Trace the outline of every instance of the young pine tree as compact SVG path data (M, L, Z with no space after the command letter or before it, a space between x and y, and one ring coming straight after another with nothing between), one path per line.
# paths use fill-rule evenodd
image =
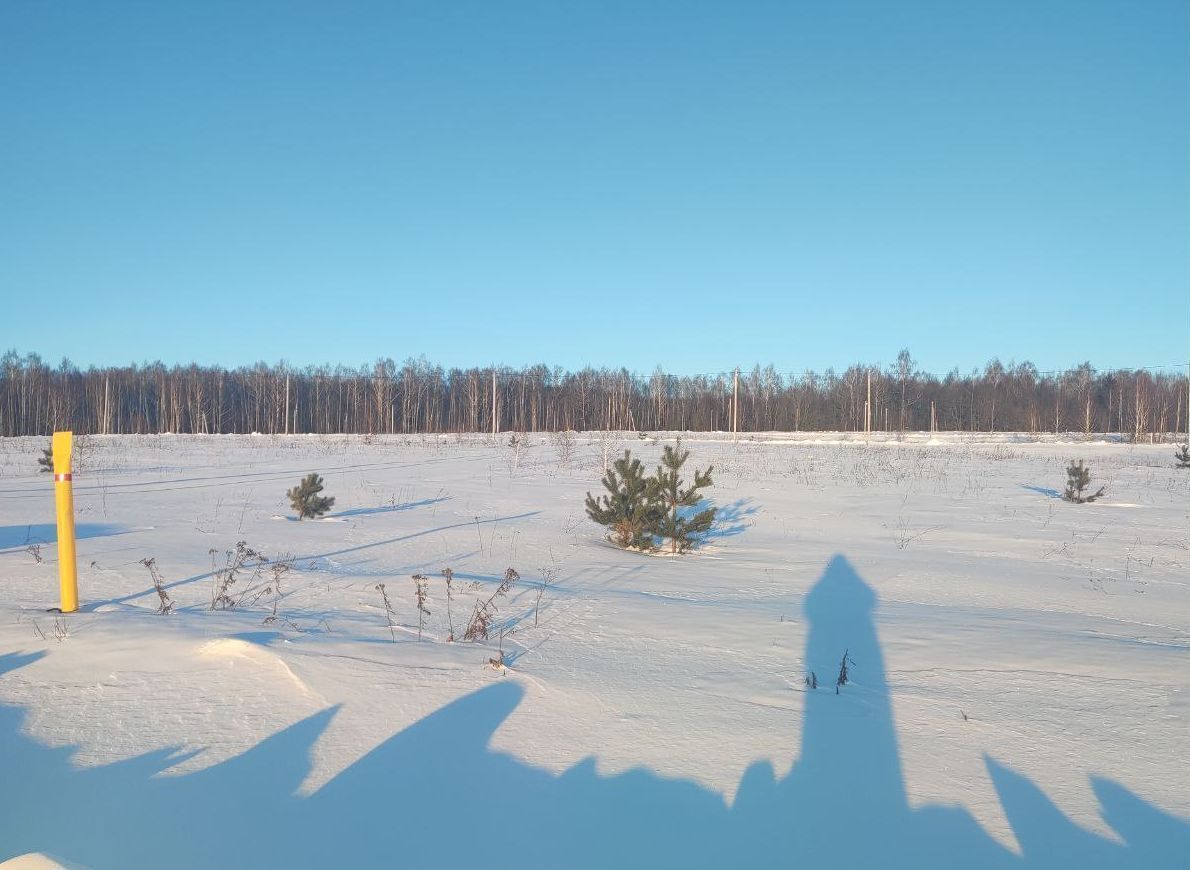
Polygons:
M1178 447L1175 452L1176 468L1183 469L1190 469L1190 443Z
M691 516L681 516L679 508L696 506L701 500L698 490L712 486L711 474L713 466L703 472L695 469L693 485L685 487L680 475L680 470L689 457L689 451L681 451L680 439L676 446L666 445L656 479L662 503L665 509L664 515L654 529L658 536L671 542L671 553L685 552L698 543L699 537L710 529L714 521L715 509L709 507Z
M1083 459L1072 463L1067 467L1068 481L1062 497L1066 500L1075 503L1087 503L1092 502L1104 495L1105 490L1101 486L1095 493L1088 495L1083 494L1090 484L1090 469L1084 465Z
M37 459L40 472L45 473L53 472L53 463L52 442L50 447L46 448L42 451L42 456Z
M652 531L664 514L664 509L660 501L656 479L645 477L641 460L631 458L630 451L626 450L623 457L616 460L601 481L608 493L597 498L587 493L586 510L589 517L598 524L608 527L610 540L618 546L646 550L656 549Z
M298 514L299 521L308 517L317 517L329 511L335 501L334 497L327 497L319 495L323 489L323 479L316 473L311 473L301 480L299 485L287 491L286 495L290 499L291 505Z

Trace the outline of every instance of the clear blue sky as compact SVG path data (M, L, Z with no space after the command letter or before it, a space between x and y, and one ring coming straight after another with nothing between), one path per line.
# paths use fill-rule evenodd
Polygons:
M358 363L420 355L450 365L589 364L698 373L771 362L784 371L890 360L906 344L926 370L969 369L997 356L1055 369L1089 359L1101 368L1184 362L1190 342L1190 4L1184 0L715 2L160 2L5 0L0 14L0 346L87 365L149 360L237 364L262 361Z

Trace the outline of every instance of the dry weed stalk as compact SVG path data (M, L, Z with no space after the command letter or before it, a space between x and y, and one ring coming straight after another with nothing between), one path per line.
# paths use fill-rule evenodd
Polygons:
M209 609L235 609L244 595L252 588L253 583L269 560L262 554L248 546L245 541L239 541L233 550L226 551L222 568L216 568L215 549L208 550L212 561L212 572L214 581ZM241 582L244 572L248 572L248 580L240 585L244 591L238 599L232 597L232 587Z
M149 570L154 588L159 597L159 606L156 612L162 615L167 615L172 612L173 604L165 588L164 582L156 563L155 557L148 557L140 560L141 564Z
M418 640L421 641L424 624L424 618L432 613L427 609L428 593L428 578L424 575L420 574L411 575L415 586L415 599L418 612Z
M476 603L464 634L464 641L488 640L490 633L491 624L498 610L496 603L497 599L505 596L520 576L513 567L509 567L506 571L502 581L490 597L484 601Z
M535 602L534 615L534 628L538 627L540 606L543 595L556 578L556 572L552 567L541 567L542 576L542 580L538 588Z
M849 683L849 664L853 666L855 662L849 658L849 650L845 650L840 665L840 670L836 682L836 694L839 694L840 687Z
M449 632L447 642L453 642L455 638L451 608L452 608L453 588L453 570L448 567L443 569L441 573L445 580L446 594L446 602Z
M394 624L395 613L386 591L386 584L382 583L377 583L375 588L381 593L383 604L386 614L386 623L390 630L390 634L394 643L396 642Z

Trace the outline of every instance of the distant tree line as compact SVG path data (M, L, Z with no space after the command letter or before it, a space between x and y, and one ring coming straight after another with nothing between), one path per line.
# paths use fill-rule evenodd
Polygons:
M446 369L418 359L398 364L386 358L370 366L292 368L283 363L236 368L150 364L81 369L66 361L52 367L35 355L8 353L0 359L0 436L33 435L68 428L81 433L395 433L590 430L731 430L737 391L732 372L709 375L637 374L624 369L585 369L573 372L550 367ZM855 431L864 429L870 377L872 430L929 430L1057 432L1121 432L1139 436L1185 430L1187 378L1175 369L1160 374L1147 370L1097 371L1088 363L1064 372L1039 372L1030 362L1007 366L994 359L980 371L940 376L919 371L906 350L890 368L854 365L841 372L782 374L770 366L738 375L738 431Z

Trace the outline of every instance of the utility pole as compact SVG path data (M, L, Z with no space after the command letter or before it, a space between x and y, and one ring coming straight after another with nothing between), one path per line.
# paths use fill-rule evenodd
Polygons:
M733 401L732 424L733 438L738 438L738 400L739 372L738 367L733 373Z
M871 430L871 373L869 369L867 373L867 389L865 407L865 415L864 432L870 434Z
M497 373L494 366L492 372L492 429L492 435L498 434L498 417L497 394Z

